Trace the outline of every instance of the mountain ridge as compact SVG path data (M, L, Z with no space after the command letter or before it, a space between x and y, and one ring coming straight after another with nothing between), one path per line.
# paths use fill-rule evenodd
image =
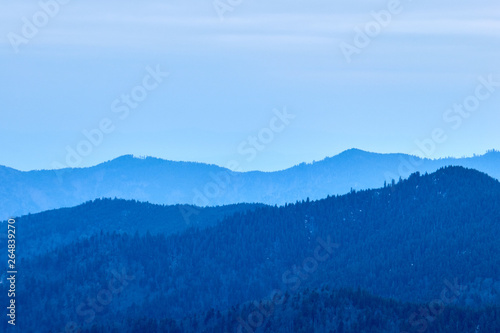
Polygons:
M442 295L442 290L450 284L464 286L453 304L463 309L474 308L480 309L500 304L499 258L500 182L482 172L462 167L444 167L433 173L412 174L409 178L381 188L357 191L313 201L305 200L283 206L261 206L249 211L241 210L202 230L192 228L172 235L143 233L101 231L97 228L83 239L74 238L68 242L55 242L56 247L38 255L21 257L26 280L35 282L21 285L18 299L26 307L29 318L25 324L42 323L35 317L44 310L53 315L43 324L51 327L63 327L68 321L77 321L84 328L90 328L85 321L88 312L74 312L80 302L88 311L87 298L98 293L113 276L113 269L135 277L109 307L92 324L105 325L125 316L134 320L148 319L179 318L209 311L229 309L236 305L266 299L274 289L292 294L325 285L335 289L343 288L364 290L373 295L405 302L428 304ZM118 223L122 217L121 211L108 201L94 203L102 212L89 210L88 216L77 215L74 211L60 210L52 217L37 214L38 222L22 218L16 222L20 244L33 244L34 239L44 240L46 225L56 220L71 227L71 223L109 224L101 217L108 215ZM71 304L61 312L50 310L69 300ZM147 227L132 216L132 228ZM39 229L29 233L22 230L27 224ZM405 314L394 319L408 320L410 313ZM43 304L34 300L46 298L52 301ZM150 220L155 218L145 214L143 218Z
M157 204L193 204L199 206L211 206L233 204L244 202L258 202L272 205L276 204L280 205L307 198L317 199L331 195L347 193L352 189L365 189L379 187L393 179L406 178L413 172L432 172L446 165L457 165L473 168L486 173L495 178L500 179L500 152L494 151L479 156L464 158L451 158L432 160L401 154L386 154L372 153L357 149L350 149L338 155L309 164L303 163L284 170L269 172L256 171L236 172L216 165L193 162L177 162L152 157L138 158L131 155L125 155L92 167L71 169L22 171L0 166L0 219L58 208L74 206L93 199L106 197L145 201Z
M41 169L21 170L5 165L0 165L0 169L4 168L14 171L25 173L45 171L51 171L55 172L60 171L82 169L89 169L104 165L122 161L156 161L174 163L185 165L189 164L215 167L237 173L259 172L264 173L275 173L291 169L303 165L311 165L329 161L338 157L352 156L357 157L365 155L380 156L387 156L408 157L433 161L448 160L460 160L495 155L500 157L500 151L492 148L483 154L468 156L457 157L451 156L435 158L422 158L418 156L404 153L384 153L374 152L357 148L349 148L335 155L327 156L320 160L315 160L312 162L302 162L283 169L269 171L255 170L242 171L232 170L226 167L211 163L193 161L173 160L152 156L137 156L133 154L125 154L96 164L91 166L79 167L69 167L54 169Z

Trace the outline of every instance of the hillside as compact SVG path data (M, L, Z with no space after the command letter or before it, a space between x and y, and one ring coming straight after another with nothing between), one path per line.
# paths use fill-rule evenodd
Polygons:
M189 205L182 205L166 206L120 199L97 199L72 208L63 208L24 216L16 220L17 229L19 234L18 238L24 243L18 252L19 256L24 257L48 252L76 241L86 239L95 234L103 233L135 234L144 235L148 233L154 235L160 234L165 235L181 232L189 228L203 229L216 224L226 217L242 211L248 211L264 206L260 204L238 204L203 208ZM2 230L0 237L6 239L7 230Z
M271 332L276 333L286 333L290 332L307 333L313 332L324 333L385 333L390 332L405 333L416 332L443 333L499 332L500 328L500 307L471 311L448 305L431 313L428 304L415 304L403 303L372 296L362 291L331 290L326 286L319 289L302 291L295 294L276 294L273 299L266 299L251 303L234 306L226 312L212 309L203 313L187 317L180 320L165 318L160 320L144 319L132 321L126 324L116 323L98 326L83 333L105 333L114 329L120 332L138 333L142 332L187 333ZM429 313L427 318L420 309L426 309Z

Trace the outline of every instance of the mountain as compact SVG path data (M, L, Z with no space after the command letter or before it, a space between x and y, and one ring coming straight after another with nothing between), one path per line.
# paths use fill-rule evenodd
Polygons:
M493 151L481 156L457 159L450 158L436 160L422 159L402 154L378 154L351 149L336 156L310 164L301 164L285 170L273 172L234 172L217 166L198 163L175 162L153 158L139 159L129 155L89 168L32 171L24 172L0 166L0 219L64 207L71 207L96 198L117 198L142 201L159 204L193 204L199 206L209 206L233 204L244 202L257 202L272 205L290 203L307 198L318 199L331 195L348 193L351 188L359 190L379 187L393 179L405 178L415 172L433 172L442 167L450 165L462 166L479 170L500 180L500 152Z
M86 239L97 233L123 233L144 235L148 233L152 235L168 235L184 231L189 228L202 229L216 224L221 220L238 212L254 210L265 205L259 204L238 204L203 208L189 205L180 205L166 206L120 199L97 199L75 207L58 209L24 216L16 220L17 229L23 242L23 246L18 250L18 257L44 253L79 240ZM3 230L0 237L6 239L8 230ZM43 231L50 227L50 232ZM43 233L45 237L38 237Z
M99 232L76 239L43 253L21 256L17 301L23 305L23 329L32 332L54 330L59 333L67 325L90 329L112 325L129 325L172 318L177 320L214 311L230 311L238 305L270 298L275 290L293 295L328 285L333 291L341 288L362 289L376 296L403 302L426 304L433 309L438 306L447 308L457 306L473 317L475 309L498 308L500 304L500 182L479 171L458 167L445 167L431 174L413 174L408 179L377 189L356 191L315 201L307 200L283 206L265 206L239 211L204 229L191 228L176 234L148 233L148 226L141 228L143 233ZM58 210L51 216L40 214L38 223L22 218L17 221L19 250L35 238L44 238L59 212L63 221L73 215L70 211ZM120 220L120 210L102 204L89 216L86 223L98 225L100 215ZM37 229L28 234L21 232L27 220ZM5 276L0 282L0 294L7 294ZM399 332L396 328L386 332ZM151 222L152 229L158 222Z

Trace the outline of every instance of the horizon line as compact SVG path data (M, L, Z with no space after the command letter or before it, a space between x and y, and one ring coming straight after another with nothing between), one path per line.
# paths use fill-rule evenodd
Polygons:
M36 169L24 170L18 169L4 165L0 165L0 167L11 169L20 172L56 171L71 169L72 170L87 169L96 167L108 163L112 162L125 157L130 157L137 160L155 159L167 162L180 163L203 164L201 165L212 166L229 170L233 172L240 173L260 172L265 173L279 172L303 165L311 165L322 162L329 159L334 158L346 153L355 151L366 154L385 155L401 155L413 157L425 160L437 161L447 159L464 159L484 156L490 153L498 153L500 151L496 149L487 149L483 154L462 155L461 157L451 156L441 157L435 158L418 156L413 154L397 152L384 153L369 151L357 148L349 148L335 155L327 156L320 160L314 160L311 162L304 161L286 168L268 171L258 170L252 170L240 171L216 164L212 163L198 161L176 160L172 160L160 157L145 155L124 154L89 166L81 166L73 167L65 166L60 168L46 169Z

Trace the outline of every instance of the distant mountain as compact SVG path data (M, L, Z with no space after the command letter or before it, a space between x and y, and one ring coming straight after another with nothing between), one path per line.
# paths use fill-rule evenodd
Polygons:
M318 199L331 195L348 193L351 189L365 189L379 187L393 179L405 178L414 172L433 172L444 166L455 165L476 169L500 180L500 152L490 152L484 155L470 158L429 160L402 154L382 154L370 153L355 149L351 149L336 156L310 164L304 163L282 171L272 172L234 172L217 166L198 163L175 162L153 158L138 159L131 156L124 156L94 167L86 168L21 172L7 167L0 167L0 219L64 207L74 206L98 198L113 198L130 199L159 204L193 204L199 206L224 205L245 202L258 202L272 205L290 203L307 198Z
M24 256L19 264L22 269L16 300L23 305L23 330L32 332L53 330L60 333L69 324L96 332L108 331L107 327L152 324L166 318L197 318L189 325L194 328L215 323L206 315L210 310L238 312L232 307L268 298L276 290L292 295L327 285L334 290L341 288L361 289L377 296L404 302L426 303L431 310L459 306L484 329L487 318L496 317L489 310L477 316L471 308L482 309L492 305L497 311L500 304L500 182L481 172L460 167L447 167L430 174L414 174L406 180L378 189L357 191L316 201L307 200L279 207L265 206L227 216L222 221L202 230L191 228L180 234L166 235L162 233L151 235L147 230L158 226L155 214L148 215L142 233L97 232L99 224L119 225L126 206L137 204L118 201L120 208L109 206L106 201L91 205L92 213L78 220L91 226L95 233L61 245L50 251L34 256ZM58 210L51 215L40 214L36 223L28 217L19 219L17 223L19 251L33 240L44 238L51 232L50 226L58 219L75 228L70 211ZM464 312L451 312L451 317L431 321L420 310L417 321L425 319L433 323L428 332L461 332L465 327L444 331L439 329L459 320ZM377 319L380 325L390 324L395 317L407 322L409 317L396 313L389 314L383 306L376 317L366 315L370 322ZM310 311L309 305L323 307L322 303L303 302L299 299L283 310L293 317L301 311ZM357 316L374 305L348 304L337 309ZM7 280L1 279L0 294L7 294ZM346 323L356 323L355 318L339 317ZM234 323L222 320L230 333ZM32 224L30 233L23 232L26 223ZM397 327L391 327L386 332L398 332ZM336 309L323 308L325 315ZM323 319L317 318L317 325L324 325ZM352 326L346 326L344 331L353 332ZM282 317L269 325L278 325ZM423 328L417 325L410 332ZM59 229L65 224L57 221ZM99 220L107 215L107 222ZM204 314L203 318L193 315Z

